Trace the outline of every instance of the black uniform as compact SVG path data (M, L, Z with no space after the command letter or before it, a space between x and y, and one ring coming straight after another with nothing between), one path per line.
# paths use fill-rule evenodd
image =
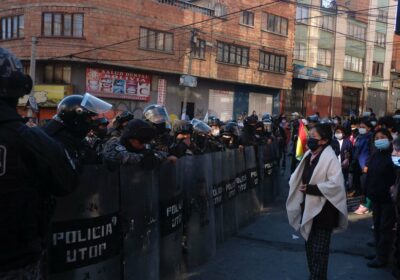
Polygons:
M61 196L70 193L77 184L77 175L62 145L52 139L38 128L28 128L21 117L17 114L16 110L0 99L0 249L0 271L8 271L22 268L37 262L40 258L47 231L47 226L52 212L51 195Z

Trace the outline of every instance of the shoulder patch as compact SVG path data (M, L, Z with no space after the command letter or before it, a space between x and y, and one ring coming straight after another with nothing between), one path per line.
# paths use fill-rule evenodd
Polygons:
M7 150L5 146L1 145L0 146L0 176L3 176L6 172L6 158Z

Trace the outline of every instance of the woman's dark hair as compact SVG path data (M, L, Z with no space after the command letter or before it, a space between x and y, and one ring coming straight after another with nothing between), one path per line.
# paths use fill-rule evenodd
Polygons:
M400 151L400 137L397 137L397 138L393 140L393 148L398 151L399 149Z
M373 126L370 121L369 118L364 117L360 119L359 123L361 124L361 123L365 125L370 128L373 128Z
M342 126L340 125L336 127L334 131L336 133L337 130L339 130L343 132L343 134L347 134L346 131L346 129Z
M326 140L328 141L327 144L328 145L331 143L333 135L331 125L329 124L318 124L314 126L313 129L316 129L317 133L320 135L322 140Z
M375 136L379 133L381 133L385 135L389 140L390 141L394 140L393 139L393 138L389 130L385 128L381 128L377 130L376 130L373 135L372 140L373 142L375 138Z

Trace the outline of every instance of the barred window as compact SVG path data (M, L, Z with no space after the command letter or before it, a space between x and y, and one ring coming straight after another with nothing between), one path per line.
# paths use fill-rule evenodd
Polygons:
M359 26L353 23L350 23L349 21L348 26L347 34L352 37L361 40L365 40L366 32L366 28L364 27Z
M386 35L385 33L377 32L376 31L375 41L375 45L382 47L385 47L386 43Z
M388 19L388 10L380 9L379 8L378 13L377 21L385 23L387 23Z
M275 72L280 73L285 73L286 71L286 56L279 55L262 51L260 51L260 70Z
M330 66L331 66L331 62L332 58L331 57L332 55L331 50L327 49L318 49L318 56L317 63L321 65Z
M7 40L12 39L23 38L24 36L24 15L14 15L16 16L12 16L0 18L0 40Z
M217 42L217 56L216 61L226 63L244 66L248 66L249 60L249 48L241 46L229 44L222 42Z
M352 56L347 55L346 54L345 59L344 69L347 70L363 73L363 58L354 57Z
M58 64L48 64L44 66L44 83L49 84L70 84L71 82L71 66Z
M384 64L379 62L374 61L373 64L372 75L375 76L383 77Z
M264 13L263 18L264 16L263 30L283 35L287 36L288 32L288 19L286 18L271 14L267 13Z
M334 30L334 17L329 15L323 15L319 20L319 26L323 29L331 31Z
M193 49L193 57L196 58L201 59L205 59L206 41L201 39L197 39L197 41Z
M308 23L309 13L309 8L304 6L297 6L296 11L296 22L306 24Z
M173 33L170 33L162 31L149 29L148 28L140 27L140 37L139 44L140 48L150 50L160 51L167 52L173 52Z
M249 26L254 26L254 13L249 11L242 11L240 21L241 24Z
M42 35L48 37L72 37L79 38L83 37L84 14L78 13L46 13L48 12L42 14Z
M297 43L295 44L294 55L294 59L305 61L306 60L307 50L306 44L301 43Z

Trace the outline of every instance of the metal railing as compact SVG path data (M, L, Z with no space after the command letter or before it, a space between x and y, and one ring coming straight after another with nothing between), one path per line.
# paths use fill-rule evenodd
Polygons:
M208 16L213 16L215 15L215 11L211 9L195 5L191 3L185 1L179 0L156 0L156 2L163 4L165 4L177 7L181 9L191 10L191 11L204 14Z

